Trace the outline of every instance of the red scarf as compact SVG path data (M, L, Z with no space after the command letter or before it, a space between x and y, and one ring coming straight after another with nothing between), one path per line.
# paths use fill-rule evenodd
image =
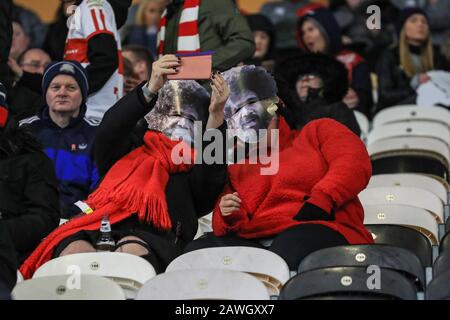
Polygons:
M350 85L352 83L353 69L357 66L364 61L364 58L358 54L352 51L348 50L343 50L336 54L335 58L339 61L344 64L348 72L348 77Z
M200 40L198 30L198 19L200 4L201 0L185 0L179 23L177 43L177 54L200 52ZM166 33L167 18L166 15L167 11L164 11L160 23L160 30L158 34L158 52L161 57L164 53L164 45Z
M26 279L31 277L37 268L51 259L55 247L64 239L82 230L98 230L103 216L108 214L111 224L119 222L137 213L140 221L147 224L151 223L155 227L162 230L170 230L172 226L166 203L165 190L170 174L189 171L193 165L189 164L174 165L171 157L173 148L181 142L170 140L161 133L149 130L144 137L144 145L134 150L117 162L109 171L95 192L91 193L86 202L94 211L93 213L79 218L73 219L56 229L47 237L42 242L20 268L21 273ZM193 149L183 148L190 151L190 155L185 155L181 147L180 157L190 156L191 160L195 158Z

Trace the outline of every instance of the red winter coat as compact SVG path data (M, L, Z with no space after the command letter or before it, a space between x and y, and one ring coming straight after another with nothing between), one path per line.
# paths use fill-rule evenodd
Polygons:
M346 127L331 119L322 119L313 121L300 130L290 130L285 120L281 117L280 124L279 171L274 175L260 175L260 169L265 165L257 164L237 164L229 166L228 172L230 182L219 199L213 213L213 228L215 235L222 236L230 232L244 238L259 238L273 236L292 226L304 223L322 224L337 231L345 237L350 244L374 243L371 235L363 225L364 215L363 208L357 196L367 185L371 176L371 165L369 156L362 141ZM319 221L299 222L293 219L305 202L305 196L309 196L308 201L328 212L335 209L335 221ZM242 201L240 210L226 216L222 216L218 205L221 197L229 192L237 192Z

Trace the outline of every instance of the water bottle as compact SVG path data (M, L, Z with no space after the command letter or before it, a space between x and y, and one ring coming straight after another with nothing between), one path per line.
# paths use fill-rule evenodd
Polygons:
M99 251L113 251L115 248L116 243L115 242L112 236L111 229L111 225L108 216L104 215L102 219L100 229L100 233L99 238L96 244L96 249Z

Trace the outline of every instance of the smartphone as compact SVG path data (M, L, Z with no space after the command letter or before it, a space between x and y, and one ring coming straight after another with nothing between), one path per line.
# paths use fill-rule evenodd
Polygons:
M212 67L212 57L215 52L212 51L208 52L204 52L184 54L178 54L175 56L180 57L181 61L181 65L177 74L169 75L166 77L170 80L195 80L208 79L211 77Z

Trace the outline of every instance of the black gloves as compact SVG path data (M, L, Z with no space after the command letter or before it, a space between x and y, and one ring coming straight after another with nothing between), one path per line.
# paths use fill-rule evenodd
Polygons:
M297 214L294 218L295 220L300 221L315 221L319 220L324 221L334 221L335 219L334 214L334 210L333 209L331 213L329 213L318 207L306 201Z

